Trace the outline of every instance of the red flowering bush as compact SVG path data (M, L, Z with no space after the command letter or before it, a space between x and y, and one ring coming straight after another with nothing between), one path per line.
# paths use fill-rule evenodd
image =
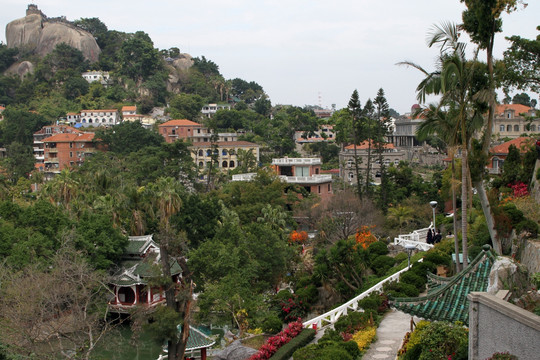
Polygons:
M250 357L249 360L266 360L270 358L276 351L295 337L301 332L303 328L302 323L299 317L298 320L289 324L288 327L276 335L269 338L265 344L259 349L259 351Z
M295 230L294 230L290 233L289 238L289 243L296 243L303 244L307 241L308 237L308 235L306 231L302 231L298 232Z
M527 196L529 195L528 189L527 185L522 182L517 182L513 184L508 184L508 187L512 188L513 196L516 198Z
M280 317L285 321L291 321L295 319L299 318L303 316L307 313L309 309L309 305L305 303L305 301L300 300L296 294L291 294L291 297L283 300L279 303L281 310Z

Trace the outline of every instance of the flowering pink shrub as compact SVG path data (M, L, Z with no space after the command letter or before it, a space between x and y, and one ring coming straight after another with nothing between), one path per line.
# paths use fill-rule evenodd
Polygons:
M513 193L513 195L515 198L522 197L529 195L527 185L522 182L517 182L513 184L508 184L508 186L512 189Z
M303 328L302 323L300 318L296 321L288 324L288 327L276 335L269 338L265 344L259 349L259 351L250 357L249 360L266 360L270 358L279 348L286 344L295 337L301 332Z

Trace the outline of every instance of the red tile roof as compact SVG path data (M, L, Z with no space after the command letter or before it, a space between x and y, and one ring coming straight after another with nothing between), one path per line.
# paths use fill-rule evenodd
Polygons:
M122 112L127 111L136 111L137 107L135 106L123 106L122 108Z
M502 144L495 146L490 149L490 153L495 155L500 154L508 154L510 145L514 145L523 153L527 151L527 145L531 145L535 142L534 138L528 137L518 137L520 138L513 139Z
M368 149L368 141L365 141L355 147L358 150ZM385 149L393 149L395 148L393 144L391 143L386 143L384 146ZM352 144L347 146L346 145L345 149L349 149L353 150L354 148L354 144ZM372 143L371 147L372 149L376 147Z
M198 123L194 122L190 120L184 119L179 119L175 120L171 120L159 125L159 127L172 126L195 126L202 127L202 125Z
M115 109L92 109L90 110L81 110L81 113L86 112L84 113L91 112L116 112L119 110Z
M67 133L63 133L61 134L57 134L47 138L42 141L45 142L88 142L92 141L95 135L94 133L83 133L75 134Z
M518 104L498 104L496 107L495 115L498 116L502 116L505 110L514 110L516 115L522 114L523 113L527 113L530 109L530 107L524 105Z
M255 147L259 147L259 145L251 142L245 141L225 141L221 142L216 142L217 145L222 147L227 146L244 146ZM210 142L197 142L199 143L195 143L190 147L209 147L213 144Z

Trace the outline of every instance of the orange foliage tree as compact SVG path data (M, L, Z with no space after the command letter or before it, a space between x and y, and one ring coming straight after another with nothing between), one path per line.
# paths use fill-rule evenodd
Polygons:
M298 243L302 244L305 243L308 238L308 235L306 231L302 231L298 232L295 230L293 230L289 236L289 242L292 243Z
M364 225L356 232L355 237L356 243L362 246L363 249L367 249L371 243L376 242L377 240L376 236L370 231L376 226L368 226Z

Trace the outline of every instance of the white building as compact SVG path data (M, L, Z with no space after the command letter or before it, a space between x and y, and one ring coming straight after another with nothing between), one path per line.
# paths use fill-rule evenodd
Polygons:
M114 109L102 109L100 110L82 110L80 114L70 113L67 114L67 119L70 125L76 127L88 127L109 126L113 126L119 124L120 120L118 110Z
M83 72L82 76L88 83L99 82L103 85L105 86L109 84L110 76L108 72L100 71L89 71L84 73Z
M213 115L219 110L230 110L231 106L228 104L208 104L204 105L201 111L204 115L210 118Z

